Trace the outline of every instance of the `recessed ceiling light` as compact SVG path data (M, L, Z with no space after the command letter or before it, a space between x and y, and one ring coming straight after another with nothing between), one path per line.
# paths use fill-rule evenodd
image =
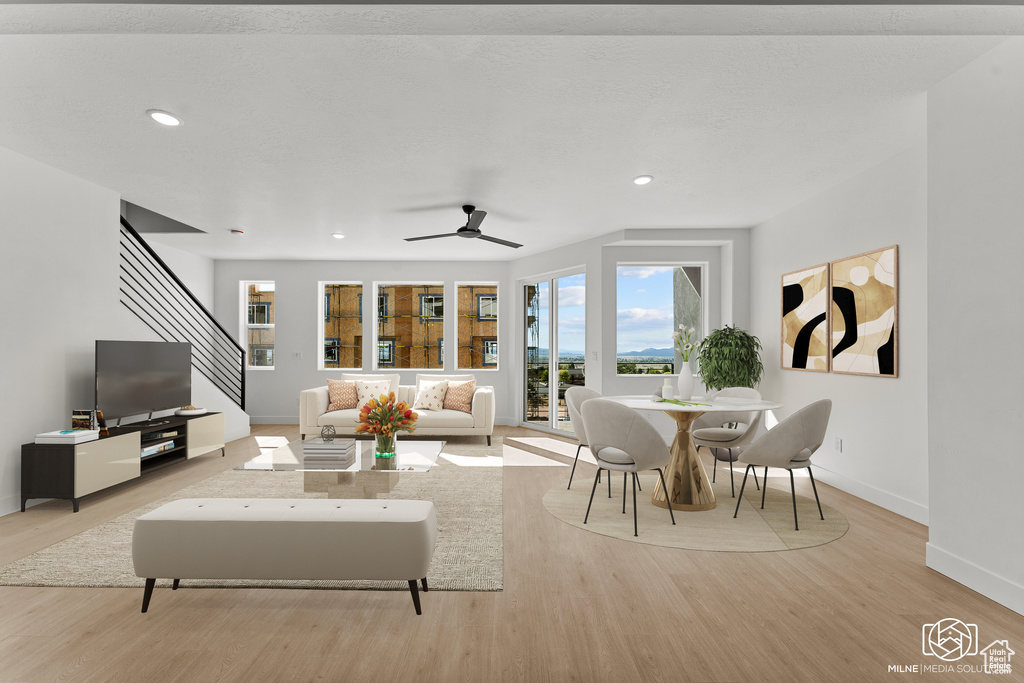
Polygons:
M163 125L170 126L178 126L182 124L182 121L174 115L168 112L156 109L151 109L146 112L153 120Z
M346 236L340 233L332 233L332 237L336 239L342 239Z
M633 182L638 185L645 185L649 183L653 180L653 176L647 175L641 175L634 178Z

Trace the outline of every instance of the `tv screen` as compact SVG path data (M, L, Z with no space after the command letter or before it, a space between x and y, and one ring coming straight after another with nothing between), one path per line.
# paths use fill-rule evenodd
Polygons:
M96 340L96 362L96 408L102 411L105 418L119 418L182 407L191 404L191 344L181 342L120 341Z

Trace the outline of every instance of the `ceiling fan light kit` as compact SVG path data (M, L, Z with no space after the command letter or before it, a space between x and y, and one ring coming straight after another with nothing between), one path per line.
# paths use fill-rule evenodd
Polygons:
M404 239L409 242L455 236L466 238L476 238L514 248L520 248L521 244L484 235L479 228L480 224L487 215L486 211L478 210L472 205L465 205L461 208L467 216L466 224L453 233L448 233L409 238Z

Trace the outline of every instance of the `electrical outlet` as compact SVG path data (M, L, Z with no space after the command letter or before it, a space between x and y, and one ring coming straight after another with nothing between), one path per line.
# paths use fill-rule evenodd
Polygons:
M297 360L299 360L303 359L303 353L301 352L293 352L293 358Z
M835 452L842 453L842 439L839 437L835 437L834 448Z

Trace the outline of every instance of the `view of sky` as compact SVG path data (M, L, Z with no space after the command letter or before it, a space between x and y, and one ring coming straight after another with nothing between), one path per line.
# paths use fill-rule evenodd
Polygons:
M558 292L558 346L560 358L567 356L584 356L585 349L585 273L561 278L557 280Z
M616 353L621 355L650 348L672 348L673 314L673 266L618 266L617 271L617 322Z

